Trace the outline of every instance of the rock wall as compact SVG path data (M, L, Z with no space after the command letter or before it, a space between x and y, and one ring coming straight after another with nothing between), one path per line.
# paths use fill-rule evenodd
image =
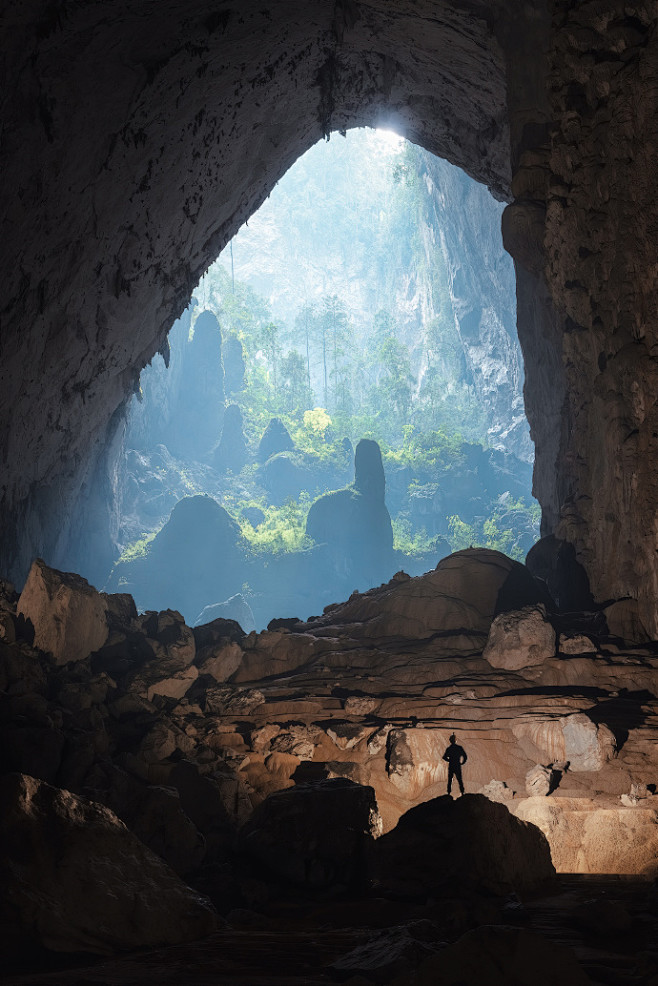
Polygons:
M170 0L155 7L119 2L60 8L35 0L3 10L3 35L12 39L1 69L4 94L1 265L3 290L0 356L1 568L22 579L35 551L55 561L63 554L76 502L108 420L136 385L139 370L157 351L203 270L296 158L325 133L386 118L395 120L409 136L462 165L502 193L510 184L502 58L487 22L488 5L477 5L467 14L455 3L438 10L427 0L413 12L372 4L293 2L285 6L237 1L218 8L209 0Z
M588 572L596 599L637 597L643 622L654 636L658 632L655 468L658 415L655 400L655 319L658 303L655 280L655 119L658 54L655 31L658 8L655 3L639 3L631 12L614 3L554 4L547 86L547 113L552 126L525 127L512 188L516 200L504 217L506 244L522 269L519 284L519 329L528 371L526 390L527 409L538 452L534 483L545 510L544 527L571 541Z
M544 509L544 526L573 542L598 598L635 596L649 632L658 633L654 456L658 432L654 380L656 291L653 242L656 228L654 144L658 5L640 0L630 9L616 0L558 0L550 5L456 4L351 2L227 3L219 11L210 0L165 0L156 7L119 1L66 7L35 0L3 8L3 35L9 39L2 64L3 118L0 272L3 288L0 354L0 568L22 580L35 553L55 563L67 550L88 483L101 464L108 425L135 387L139 370L162 345L166 331L185 305L198 276L292 162L323 134L357 125L391 122L412 140L455 163L514 203L504 216L505 241L517 264L520 339L526 362L526 404L536 448L535 491Z

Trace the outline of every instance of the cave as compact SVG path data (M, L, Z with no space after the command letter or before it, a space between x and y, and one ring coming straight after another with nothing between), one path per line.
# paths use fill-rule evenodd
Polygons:
M35 1L3 9L2 207L0 377L0 572L20 587L27 581L35 598L52 577L35 556L57 569L83 531L94 531L76 551L107 552L112 533L110 448L121 438L128 399L204 271L295 160L317 140L359 126L385 125L462 168L504 202L503 239L516 267L519 340L524 354L526 410L535 446L534 492L542 507L542 534L571 553L587 575L595 606L615 609L600 669L579 679L578 701L561 727L540 720L513 734L524 756L559 767L567 748L585 773L606 761L650 720L653 644L658 634L658 575L655 472L658 414L654 393L656 291L653 241L656 229L654 141L657 13L653 4L594 0L527 3L348 0L269 3L164 0L159 3ZM440 630L423 608L409 602L403 576L375 596L352 599L297 639L296 658L281 626L248 643L224 627L220 673L241 686L232 721L249 715L258 690L245 685L323 650L336 626L361 648L358 626L374 620L381 633L416 641ZM586 660L601 624L556 624L545 653L546 605L517 572L512 606L490 598L469 627L495 669L537 668L549 652ZM214 645L170 616L150 614L141 628L170 674L164 693L145 671L139 683L145 694L173 701L199 672L186 655ZM105 653L88 674L125 673L121 655L107 653L108 635L135 619L126 600L102 603L72 576L66 578L77 621L87 620L82 650ZM405 764L431 760L429 728L419 740L413 718L398 709L376 755L384 756L408 802L416 797ZM345 696L337 661L326 707L371 716L363 680ZM277 733L259 736L283 774L312 738L301 728L273 750ZM85 679L67 671L65 708L86 720L94 703L79 698ZM164 726L150 741L148 784L158 784L158 755L181 733ZM350 720L333 727L337 762L363 738ZM35 675L23 657L3 670L10 684ZM255 824L248 838L263 857L276 852ZM422 683L463 700L471 684L443 685ZM244 736L235 728L218 747L244 751ZM57 753L51 741L60 727L40 723L50 760ZM2 796L38 801L31 787L8 788ZM573 687L553 666L544 688ZM23 633L20 613L30 613L27 595L8 624ZM519 625L496 624L511 608L525 615ZM518 641L512 648L497 645L493 627ZM345 769L337 766L332 783L348 791ZM590 764L581 734L596 738ZM603 663L618 665L618 680L601 670ZM187 847L194 858L194 830L186 827ZM55 764L42 783L62 780ZM90 749L80 746L73 777ZM176 789L189 791L182 767ZM58 651L45 629L44 650ZM583 724L584 706L598 711ZM506 695L522 687L509 680Z

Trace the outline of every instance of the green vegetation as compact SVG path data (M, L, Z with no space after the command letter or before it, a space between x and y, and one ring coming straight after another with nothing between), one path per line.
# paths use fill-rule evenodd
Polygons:
M255 279L262 295L231 274L221 259L211 266L198 287L195 316L208 309L218 317L224 344L231 335L240 341L245 363L244 389L229 394L242 413L244 437L252 455L272 417L280 417L296 447L283 465L323 477L340 475L344 484L350 446L367 437L379 442L386 472L396 549L411 557L424 557L449 546L454 550L480 544L523 559L531 535L538 532L538 506L528 497L518 496L523 484L497 486L492 493L479 473L487 469L487 415L477 399L460 334L460 309L453 296L456 267L448 265L426 153L409 143L383 153L377 170L354 141L334 141L329 163L314 148L276 186L277 212L261 230L261 257L272 242L296 275L283 301L270 270ZM207 492L221 500L237 520L252 553L263 555L297 551L310 546L304 532L311 497L306 493L277 507L267 501L261 468L251 460L237 475L225 470L222 488L209 487L204 472L181 473L178 488L186 493ZM123 560L144 556L152 534L125 549ZM265 516L256 526L243 517L246 496Z
M152 532L144 534L140 539L127 546L123 551L117 563L126 562L131 562L147 555L149 546L154 539L158 532L157 530Z
M281 507L269 505L264 501L250 501L246 506L260 508L265 516L264 521L255 527L243 516L238 517L242 533L253 553L259 555L275 555L287 552L299 551L311 547L312 543L305 533L306 518L311 502L309 495L302 493L298 500L290 499Z

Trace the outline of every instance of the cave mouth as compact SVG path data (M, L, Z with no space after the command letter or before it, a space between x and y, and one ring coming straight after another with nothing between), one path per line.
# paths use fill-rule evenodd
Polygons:
M120 556L106 587L132 593L140 609L175 607L193 624L221 616L235 619L247 629L262 629L273 617L309 617L333 602L388 580L398 570L421 575L452 551L475 545L499 549L521 561L538 536L539 509L531 498L532 450L522 400L523 370L515 323L514 270L500 239L500 204L463 172L389 131L356 129L314 146L291 167L272 193L205 273L161 353L145 371L129 410L118 495Z

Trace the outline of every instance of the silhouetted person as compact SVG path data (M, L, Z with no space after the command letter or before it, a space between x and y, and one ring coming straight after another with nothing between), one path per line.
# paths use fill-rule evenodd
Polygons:
M456 743L456 737L453 733L449 738L450 743L443 756L443 760L448 763L448 781L447 792L450 796L453 778L454 777L457 781L462 796L465 792L462 777L461 766L467 762L467 755L464 749Z

